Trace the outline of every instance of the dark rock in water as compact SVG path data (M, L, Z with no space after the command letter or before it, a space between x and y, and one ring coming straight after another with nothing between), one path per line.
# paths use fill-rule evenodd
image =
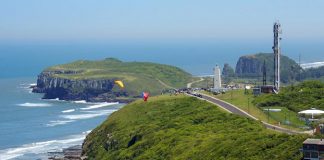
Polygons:
M114 102L118 101L121 102L125 102L132 101L127 99L121 100L116 100L116 97L124 96L128 96L127 91L119 92L113 92L112 89L114 86L115 79L72 79L62 78L56 75L61 74L75 74L78 72L72 71L43 71L38 77L37 82L37 86L33 86L33 92L38 93L45 93L43 99L53 99L58 98L61 100L84 100L92 102Z

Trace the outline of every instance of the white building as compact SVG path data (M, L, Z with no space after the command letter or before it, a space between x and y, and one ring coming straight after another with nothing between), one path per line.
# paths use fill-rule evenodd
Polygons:
M221 73L220 68L217 64L216 67L214 69L214 89L221 89L222 88L221 83Z

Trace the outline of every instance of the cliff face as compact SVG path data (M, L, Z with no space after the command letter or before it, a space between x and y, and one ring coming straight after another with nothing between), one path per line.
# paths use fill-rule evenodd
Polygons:
M261 72L262 74L262 62L261 62L254 56L241 56L238 61L236 66L236 70L235 71L237 76L258 76Z
M112 88L114 87L114 83L115 79L109 79L95 80L87 79L81 80L77 80L61 78L56 75L63 74L76 74L79 72L71 71L43 71L38 77L37 82L37 86L33 88L33 92L38 93L45 93L43 99L53 99L58 98L61 100L76 100L99 101L115 101L115 97L121 94L126 95L126 92L122 93L116 94L112 92Z
M192 81L192 76L188 73L176 67L160 64L145 62L125 62L112 58L107 58L107 59L95 61L80 60L70 63L53 66L46 69L38 76L37 85L33 90L34 92L41 93L45 93L44 98L49 99L58 98L62 100L72 100L101 101L108 101L129 102L141 97L141 93L145 91L150 93L150 95L157 95L170 86L178 88L185 86L188 82ZM121 87L115 84L115 80L123 81L124 87Z
M261 78L263 74L263 64L265 61L267 80L272 82L274 74L273 63L273 53L258 53L260 54L248 55L240 57L237 63L235 72L237 77L252 78L256 78L260 77ZM281 81L284 83L288 83L288 82L296 80L298 76L298 74L301 69L301 67L293 60L286 56L281 55L281 63L280 61L281 69L280 67L281 75Z

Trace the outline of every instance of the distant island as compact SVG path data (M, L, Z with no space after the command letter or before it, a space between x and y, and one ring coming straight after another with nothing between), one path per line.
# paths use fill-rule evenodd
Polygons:
M109 58L99 61L93 61L81 60L66 64L49 67L40 73L37 80L37 85L33 87L33 92L38 93L45 93L43 99L76 100L85 100L91 102L129 102L141 97L141 93L145 91L153 95L161 94L161 91L165 89L186 87L184 86L193 79L192 75L179 68L173 66L146 62L124 62L114 58ZM114 84L116 80L122 81L126 88L121 88Z

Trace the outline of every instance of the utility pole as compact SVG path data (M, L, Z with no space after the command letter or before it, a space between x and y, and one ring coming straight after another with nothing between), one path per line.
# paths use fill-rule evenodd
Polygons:
M267 85L266 80L266 63L264 59L263 67L262 71L263 69L263 84L264 86Z

